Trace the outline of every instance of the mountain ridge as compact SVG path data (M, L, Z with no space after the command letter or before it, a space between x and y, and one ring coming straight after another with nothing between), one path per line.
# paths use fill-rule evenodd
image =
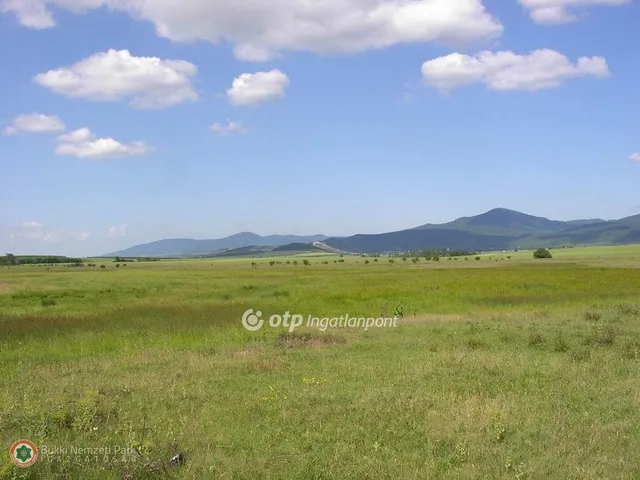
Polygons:
M408 229L376 234L357 234L345 237L330 237L323 235L274 235L262 236L249 232L243 232L219 239L202 240L186 239L166 239L139 245L103 256L143 257L169 257L202 256L221 251L250 247L276 247L291 244L311 244L319 242L332 249L353 253L374 253L430 249L487 250L506 250L544 246L549 247L584 245L640 243L640 214L616 220L584 219L564 221L548 219L504 208L496 208L474 216L463 217L441 224L426 224Z

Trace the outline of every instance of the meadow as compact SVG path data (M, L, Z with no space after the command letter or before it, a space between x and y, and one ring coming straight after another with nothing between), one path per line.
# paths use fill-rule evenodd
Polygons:
M96 259L97 267L21 266L0 267L0 445L0 479L406 479L640 479L640 246L555 249L551 260L532 260L531 252L497 253L436 261L321 255L162 261L119 265L107 259ZM288 312L317 316L398 317L397 327L380 329L264 329L249 333L239 321L247 309L261 310L266 316ZM38 462L20 470L9 460L8 449L17 439L29 439L41 448ZM77 455L73 448L112 448L110 453Z

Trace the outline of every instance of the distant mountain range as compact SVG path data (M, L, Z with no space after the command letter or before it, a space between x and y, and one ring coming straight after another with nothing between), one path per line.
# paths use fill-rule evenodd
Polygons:
M134 247L105 256L139 257L172 257L205 255L228 250L249 247L275 247L293 244L308 244L309 250L315 250L318 246L350 253L378 253L394 251L408 251L428 249L445 249L489 251L522 248L569 246L583 245L640 243L640 215L609 221L598 219L585 219L569 221L558 221L526 214L502 208L498 208L476 216L460 218L446 224L428 224L406 230L380 234L357 235L343 237L276 235L263 237L250 233L243 233L216 240L194 240L186 239L164 240ZM294 251L300 251L301 247L297 245Z
M275 247L295 243L301 243L308 244L313 242L326 240L327 236L323 235L300 236L292 235L280 235L262 236L247 232L243 232L225 238L208 240L178 239L167 239L139 245L117 252L105 255L105 257L171 257L200 256L222 251L252 246L266 246Z

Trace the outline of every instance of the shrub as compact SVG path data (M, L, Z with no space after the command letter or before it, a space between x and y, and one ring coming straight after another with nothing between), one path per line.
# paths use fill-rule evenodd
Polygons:
M602 316L600 312L592 311L586 311L584 315L584 319L588 321L596 321L600 320Z
M106 267L104 264L99 266L101 267L99 268L105 269Z
M56 305L57 302L52 298L48 298L46 297L41 299L41 305L44 307L52 306Z
M272 261L269 262L270 267L271 266L273 266L277 263L276 262L272 260Z
M480 256L476 256L475 259L476 261L480 261L481 259L481 257Z
M551 253L548 249L544 248L538 248L540 249L535 250L533 254L533 257L537 259L548 259L552 258L552 254Z
M540 332L537 331L530 334L528 342L530 346L538 346L544 344L545 341L544 338Z
M304 258L303 263L306 266L310 265L310 264L309 260L305 259Z

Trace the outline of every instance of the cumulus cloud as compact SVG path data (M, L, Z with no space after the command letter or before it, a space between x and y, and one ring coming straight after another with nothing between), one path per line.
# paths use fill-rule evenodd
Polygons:
M121 238L126 236L126 224L122 224L124 225L117 226L113 226L108 229L107 234L110 238Z
M0 11L9 12L13 13L21 24L27 27L35 29L44 29L53 27L56 23L49 7L54 6L65 9L74 13L82 13L90 9L97 8L107 3L103 0L0 0Z
M573 22L579 19L579 14L587 8L597 6L618 6L630 3L632 0L518 0L528 11L533 21L539 24L553 25L562 24Z
M635 153L629 156L630 160L638 162L640 162L640 153Z
M10 237L12 240L27 241L38 241L48 243L56 243L62 241L69 240L79 242L84 242L90 238L91 234L87 232L77 232L64 229L49 227L40 222L32 221L26 221L17 226L10 228Z
M242 122L236 121L227 120L226 124L214 123L211 127L211 131L217 136L229 136L235 134L244 134L249 131L243 127Z
M96 136L87 128L85 127L80 129L73 131L67 134L64 134L58 137L59 141L69 143L81 143L93 140Z
M127 144L123 144L111 138L97 138L89 129L85 127L66 134L59 137L60 144L55 149L56 154L62 156L73 156L93 160L101 160L105 159L144 155L150 152L152 149L142 142L137 141Z
M62 120L56 116L52 116L36 113L18 115L10 125L4 128L3 133L6 135L12 135L20 132L37 133L47 133L60 131L64 131L66 128Z
M163 108L189 101L197 100L198 96L192 84L193 77L197 74L197 67L189 62L178 60L165 60L155 57L136 57L127 50L110 49L106 52L97 53L73 65L38 74L32 79L35 83L49 89L55 93L70 97L83 98L96 101L116 101L129 100L132 107L142 109Z
M176 41L193 41L202 40L218 43L225 41L235 45L236 56L246 60L269 60L282 51L304 51L324 54L337 53L352 53L374 48L383 48L398 44L432 42L456 44L492 39L501 36L503 26L487 12L481 0L272 0L268 2L252 0L184 0L178 1L154 0L0 0L0 4L5 11L13 12L23 25L34 28L47 28L56 24L49 7L54 6L75 12L105 6L123 11L137 18L152 21L158 35Z
M230 103L237 106L257 105L271 101L281 99L286 96L285 89L289 86L290 81L287 75L278 70L272 70L268 72L258 72L253 74L245 73L234 79L231 88L227 90L227 97Z
M586 76L601 78L611 76L606 61L603 57L582 57L574 64L565 56L555 51L546 49L534 51L526 55L519 55L509 51L493 52L485 51L473 56L456 53L441 57L425 62L422 67L422 73L426 83L444 91L476 83L482 83L492 90L535 90L560 86L563 81L572 78Z

